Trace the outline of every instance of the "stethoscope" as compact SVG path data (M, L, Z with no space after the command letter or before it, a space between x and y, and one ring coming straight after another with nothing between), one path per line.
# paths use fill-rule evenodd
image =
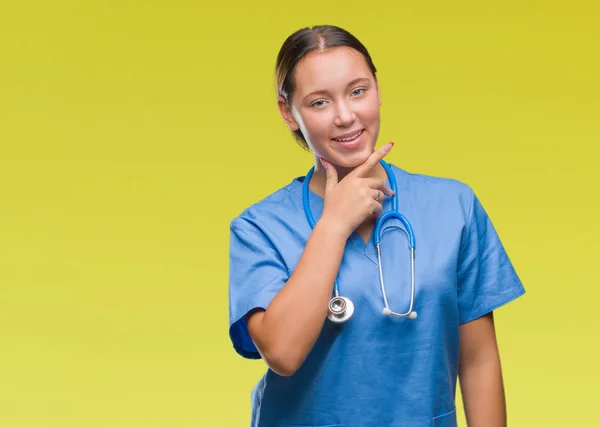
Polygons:
M398 204L396 182L393 171L387 163L382 160L379 162L384 168L387 174L390 184L390 188L395 193L392 197L392 209L377 219L374 230L379 270L380 283L384 302L383 315L413 319L417 319L417 313L413 311L415 284L415 240L413 231L409 222L398 210ZM406 233L409 241L409 245L411 266L411 298L409 308L406 313L398 313L391 310L389 306L385 289L381 258L381 235L382 225L386 220L396 218L400 220L404 226L404 229L395 225L387 228L398 228ZM332 322L339 323L345 322L352 317L355 308L353 302L347 297L339 296L339 286L337 277L333 289L333 295L329 303L327 316ZM315 225L314 218L310 209L309 200L309 183L315 170L313 166L304 179L302 190L303 205L306 217L312 229Z

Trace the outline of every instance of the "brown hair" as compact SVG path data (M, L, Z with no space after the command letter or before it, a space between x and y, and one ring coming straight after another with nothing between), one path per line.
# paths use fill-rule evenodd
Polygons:
M283 97L289 107L295 86L294 77L294 70L299 61L308 53L315 50L321 51L335 46L346 46L355 49L363 55L372 73L376 76L376 68L365 46L349 32L337 26L323 25L303 28L290 35L283 44L277 57L275 69L276 88L279 96ZM301 131L301 129L293 132L296 140L304 149L308 149L308 145Z

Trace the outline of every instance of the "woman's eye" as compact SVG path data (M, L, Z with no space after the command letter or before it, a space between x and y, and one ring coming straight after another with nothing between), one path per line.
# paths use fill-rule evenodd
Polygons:
M316 101L311 104L311 106L316 107L322 107L324 105L325 101L323 100L318 100Z
M366 89L364 88L357 88L359 89L355 89L352 93L352 95L357 96L362 94Z

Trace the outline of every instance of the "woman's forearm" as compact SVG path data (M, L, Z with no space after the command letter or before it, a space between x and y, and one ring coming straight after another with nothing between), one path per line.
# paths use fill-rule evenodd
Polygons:
M460 374L460 381L467 422L468 427L506 427L506 411L505 398L499 361L489 360L482 364L465 367Z
M265 311L254 314L248 321L249 332L263 358L272 370L281 375L291 375L299 368L314 345L322 329L326 317L328 304L332 294L333 285L337 276L347 239L347 235L332 224L323 221L317 223L308 240L302 256L289 280L273 299Z
M461 353L459 367L459 378L468 427L506 427L507 423L505 394L498 348L496 344L492 316L491 314L461 327Z

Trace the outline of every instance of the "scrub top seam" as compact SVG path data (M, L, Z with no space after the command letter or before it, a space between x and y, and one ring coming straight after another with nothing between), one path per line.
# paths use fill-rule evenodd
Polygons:
M249 237L251 237L247 231L238 223L243 221L249 224L253 227L268 241L269 245L277 255L278 262L285 267L289 273L290 269L285 260L282 254L273 240L265 231L258 221L247 217L240 216L230 223L230 230L234 231L234 228L238 233L240 232Z
M513 290L513 291L495 299L492 302L473 312L473 306L469 312L469 314L461 324L464 324L477 319L498 309L524 295L526 292L522 284L519 280L518 284L520 285L518 289Z
M459 253L462 253L464 251L470 236L471 227L470 227L473 215L475 202L475 193L471 190L470 189L471 196L471 200L469 208L469 214L465 226L466 224L467 230L467 236L466 234L465 239L462 243L460 248Z

